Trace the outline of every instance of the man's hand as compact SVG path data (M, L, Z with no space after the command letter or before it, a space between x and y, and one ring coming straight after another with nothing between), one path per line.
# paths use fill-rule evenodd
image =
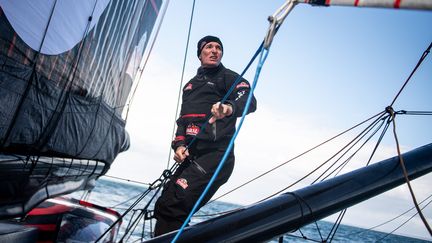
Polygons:
M211 110L212 116L209 120L209 123L212 124L218 119L221 119L228 116L232 115L233 109L231 105L227 104L222 104L219 102L218 102L212 106Z
M174 156L174 160L178 163L182 163L185 159L188 155L189 157L189 153L185 146L179 146L176 150Z

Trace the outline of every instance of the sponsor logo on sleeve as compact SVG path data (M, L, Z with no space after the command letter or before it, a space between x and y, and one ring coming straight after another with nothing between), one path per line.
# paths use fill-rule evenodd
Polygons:
M239 91L237 92L237 96L235 100L235 101L239 100L245 93L245 90L241 90L243 91Z
M249 88L250 87L249 84L243 81L244 82L240 82L236 87L237 89L242 88Z
M186 189L188 187L188 183L186 179L182 178L178 178L180 179L177 179L176 184L180 186L184 189Z

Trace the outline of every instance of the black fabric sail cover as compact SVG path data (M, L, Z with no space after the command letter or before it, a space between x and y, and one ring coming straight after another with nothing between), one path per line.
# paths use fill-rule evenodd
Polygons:
M157 19L162 0L37 0L0 0L0 183L0 203L7 204L9 199L18 202L29 199L31 195L16 195L17 191L24 190L23 194L29 194L31 189L48 186L52 183L66 183L68 176L74 178L74 182L81 180L79 185L84 185L89 178L105 173L119 152L125 151L129 145L129 140L122 115L142 58L145 52L152 29ZM63 190L56 187L57 195ZM44 196L31 199L40 201ZM15 182L3 185L14 178ZM70 190L80 187L71 185ZM80 169L71 170L75 165ZM20 175L14 177L13 171ZM88 178L79 178L80 174ZM67 173L63 167L69 168Z

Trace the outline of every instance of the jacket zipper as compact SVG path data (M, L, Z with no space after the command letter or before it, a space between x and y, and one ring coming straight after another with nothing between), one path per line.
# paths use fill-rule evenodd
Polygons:
M216 120L212 125L212 132L214 136L213 142L214 141L216 141L217 132L215 131L217 130L216 127Z
M204 174L206 174L207 173L204 168L203 168L194 160L192 160L192 163L196 166L198 170Z

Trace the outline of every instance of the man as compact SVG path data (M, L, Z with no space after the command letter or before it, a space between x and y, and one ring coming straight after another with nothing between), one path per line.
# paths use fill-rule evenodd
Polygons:
M220 101L240 75L224 67L220 62L223 55L223 45L219 38L212 36L205 36L197 43L197 54L201 64L196 76L187 83L183 89L182 103L180 117L177 121L177 132L171 147L175 150L174 160L181 164L164 186L162 194L155 204L155 217L157 221L155 228L155 236L163 234L180 228L212 177L222 158L235 131L236 119L242 115L250 89L250 85L247 80L243 79L237 84L227 100L222 105ZM222 185L229 179L234 167L234 152L231 151L225 162L223 167L201 204L200 207L206 204L218 189ZM253 113L256 109L256 101L254 96L248 111ZM205 127L201 127L211 114L209 121ZM195 137L197 138L190 146L186 148Z

